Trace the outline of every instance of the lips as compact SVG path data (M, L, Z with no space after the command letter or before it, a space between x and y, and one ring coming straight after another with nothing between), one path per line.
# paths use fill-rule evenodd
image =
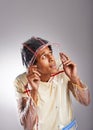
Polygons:
M53 69L56 69L57 68L56 64L53 64L49 66Z

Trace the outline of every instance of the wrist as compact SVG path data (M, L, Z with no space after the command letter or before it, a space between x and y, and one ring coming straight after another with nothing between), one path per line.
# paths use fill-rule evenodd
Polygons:
M38 91L34 89L31 90L31 95L35 103L36 105L38 101Z
M37 94L38 92L38 90L34 89L32 89L31 92L34 92L32 93Z
M72 83L77 85L82 86L82 84L79 77L78 77L71 79L71 81Z
M75 84L80 85L81 84L80 79L79 77L75 77L75 78L70 79L71 82Z
M80 89L81 87L81 89L86 87L84 87L84 86L80 80L80 78L78 78L74 80L70 80L73 85Z

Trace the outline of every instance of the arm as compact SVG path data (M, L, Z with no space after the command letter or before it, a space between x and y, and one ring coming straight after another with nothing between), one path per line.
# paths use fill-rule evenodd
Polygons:
M37 120L37 116L36 107L34 103L33 98L32 99L30 94L29 92L29 96L25 93L24 92L25 89L23 89L24 87L24 85L21 80L16 79L15 81L15 85L14 83L16 89L16 93L18 108L18 110L21 124L25 127L23 128L27 128L29 130L33 129L33 128L35 125Z
M75 98L82 104L87 105L85 106L89 105L90 101L90 94L89 90L87 86L80 82L80 85L75 84L70 81L68 83L68 87L71 91Z
M88 105L90 102L90 96L88 87L85 86L81 81L77 73L77 68L76 64L75 64L67 57L68 56L62 53L60 53L60 57L62 62L64 71L67 76L69 77L70 81L68 82L68 86L71 91L76 98L79 102L85 105Z

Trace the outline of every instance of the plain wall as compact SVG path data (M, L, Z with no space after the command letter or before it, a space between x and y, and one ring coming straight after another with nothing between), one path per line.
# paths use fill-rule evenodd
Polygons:
M16 102L14 89L13 82L16 76L26 70L24 68L22 65L20 51L21 44L28 39L33 36L39 36L53 42L57 42L62 44L62 51L68 54L71 58L77 65L79 74L83 82L87 84L89 87L91 95L91 104L86 107L80 104L73 98L73 107L75 115L79 125L79 130L93 130L93 125L92 120L93 114L93 103L92 99L93 89L92 83L93 79L92 73L93 73L92 65L93 61L92 55L93 43L93 1L91 0L0 0L0 130L22 130L19 120L17 110L17 106Z

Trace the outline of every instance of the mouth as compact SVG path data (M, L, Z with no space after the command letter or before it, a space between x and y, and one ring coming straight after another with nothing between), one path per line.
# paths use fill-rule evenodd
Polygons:
M57 68L56 64L53 64L49 66L51 67L49 68L53 69L57 69Z

